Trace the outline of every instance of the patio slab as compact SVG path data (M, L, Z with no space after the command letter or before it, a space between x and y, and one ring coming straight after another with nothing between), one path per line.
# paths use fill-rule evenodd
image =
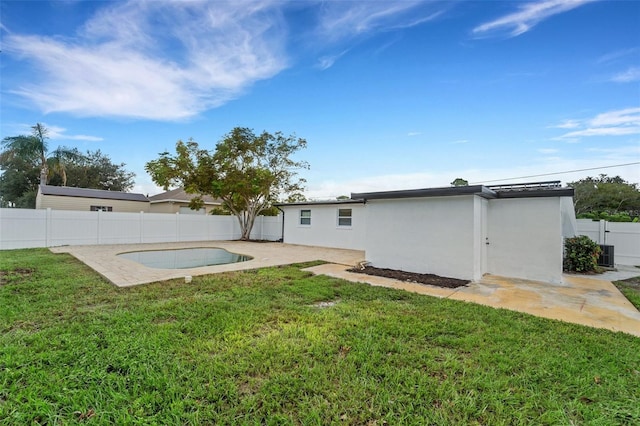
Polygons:
M119 287L125 287L165 280L232 271L253 269L319 260L352 266L364 260L364 251L305 246L278 243L262 243L238 241L204 241L198 242L111 245L71 246L50 247L53 253L69 253L92 268L109 281ZM250 256L254 259L244 262L184 269L162 269L150 268L133 261L118 256L116 254L135 251L201 248L221 248L231 252Z
M564 275L562 285L555 285L547 283L492 275L485 275L482 280L456 289L450 289L427 285L399 281L391 279L347 272L348 267L332 264L325 264L305 269L316 274L322 274L355 282L365 283L376 286L383 286L443 298L447 298L528 313L536 316L589 326L623 332L640 337L640 313L610 281L602 280L574 275Z

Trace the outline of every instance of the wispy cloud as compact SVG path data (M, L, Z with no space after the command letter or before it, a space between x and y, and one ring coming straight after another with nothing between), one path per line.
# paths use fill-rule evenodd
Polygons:
M422 134L422 132L412 131L410 132L408 132L407 135L409 137L417 136Z
M492 21L479 25L472 30L473 34L480 37L492 35L501 35L505 34L510 37L515 37L525 33L530 30L542 21L558 14L563 13L586 4L598 0L545 0L541 1L535 1L520 5L518 11L504 16Z
M322 70L325 70L333 66L334 63L341 57L349 51L345 50L341 52L333 55L325 56L319 58L316 67Z
M625 57L634 53L639 52L640 48L629 48L617 50L607 54L603 55L597 59L596 63L600 64L609 63Z
M434 11L433 6L419 0L415 1L389 2L363 2L341 1L326 2L323 6L323 10L319 18L318 31L322 36L331 40L341 40L374 31L408 28L435 19L443 13L443 5L438 5L438 9Z
M452 144L465 144L469 142L467 139L463 139L465 140L457 140L450 143Z
M317 25L313 31L315 40L319 40L323 49L340 49L341 53L333 53L322 56L319 62L320 69L327 69L349 49L343 47L376 33L390 31L417 26L436 19L452 6L451 5L439 2L427 2L418 0L396 2L371 1L364 2L348 1L336 1L324 2L317 20ZM397 41L393 40L382 45L376 52L378 53Z
M556 139L564 139L574 142L582 137L601 136L622 136L627 135L640 134L640 107L635 107L601 113L589 120L585 120L583 124L584 128L564 134Z
M625 71L614 75L611 79L613 82L624 83L640 81L640 67L630 67Z
M97 142L105 140L101 137L93 136L81 134L67 134L67 129L61 127L55 126L49 126L44 124L48 131L48 136L52 139L71 140L80 141Z
M33 83L26 83L14 92L28 99L44 112L65 112L83 116L119 116L159 120L178 120L188 118L206 109L220 105L238 96L255 81L272 77L288 65L284 49L284 32L280 24L280 11L272 6L278 2L260 1L226 3L218 2L147 2L131 1L108 6L87 22L75 39L12 34L5 38L7 51L35 64L38 75Z
M553 154L558 152L558 149L550 148L540 148L542 149L538 149L538 153L539 152L543 154Z
M580 127L580 123L582 123L578 120L572 119L567 119L569 120L565 120L560 123L555 125L549 126L550 128L554 128L571 129Z

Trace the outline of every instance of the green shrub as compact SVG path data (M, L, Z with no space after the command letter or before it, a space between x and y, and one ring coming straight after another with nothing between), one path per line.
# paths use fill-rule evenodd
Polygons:
M601 251L601 249L598 244L585 235L565 239L565 249L564 268L566 271L583 272L589 272L597 270L597 261Z

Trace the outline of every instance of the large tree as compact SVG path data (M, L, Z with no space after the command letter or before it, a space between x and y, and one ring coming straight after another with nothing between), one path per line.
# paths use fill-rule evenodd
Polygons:
M33 135L8 137L2 141L3 149L0 153L0 207L34 208L38 185L42 183L59 186L64 185L86 188L126 191L133 187L134 174L125 170L123 164L113 164L109 157L98 151L87 151L86 155L75 149L60 147L50 153L48 149L47 130L38 123L33 129Z
M92 151L88 149L85 154L75 149L73 151L77 154L74 158L67 161L65 167L67 183L68 186L126 192L133 188L134 184L135 173L127 171L124 163L117 164L112 162L109 156L103 153L99 150ZM63 181L63 176L55 174L50 178L49 185L62 185Z
M590 177L567 184L575 190L574 199L574 205L577 217L588 213L599 214L604 213L613 215L621 213L625 213L631 216L638 216L640 213L640 191L638 184L627 182L619 176L612 177L602 174L597 177Z
M40 123L32 126L32 133L29 135L22 135L7 137L2 140L3 150L0 154L0 160L2 163L11 161L16 158L24 160L36 160L40 171L40 184L47 184L52 172L58 172L63 178L63 186L66 182L65 161L77 155L77 152L65 147L57 147L54 151L49 151L48 140L48 130Z
M241 230L241 239L248 240L257 215L270 207L272 202L291 197L299 196L304 188L305 180L297 176L297 170L309 168L308 163L301 161L295 161L292 157L298 151L306 147L306 141L293 135L286 136L279 132L272 134L265 131L258 136L249 128L236 127L219 142L213 152L202 149L194 140L177 142L175 155L168 152L160 153L158 159L148 162L145 167L155 183L167 189L173 186L183 186L186 192L199 195L191 201L191 208L199 208L202 204L201 195L208 195L221 199L228 210L238 218Z

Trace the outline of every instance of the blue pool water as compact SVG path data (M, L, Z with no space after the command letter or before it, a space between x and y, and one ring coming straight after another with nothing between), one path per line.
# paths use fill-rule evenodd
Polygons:
M161 250L132 252L119 254L117 256L134 261L151 268L168 269L181 269L242 262L253 259L252 257L240 254L232 253L220 248L194 248L190 249L183 249Z

